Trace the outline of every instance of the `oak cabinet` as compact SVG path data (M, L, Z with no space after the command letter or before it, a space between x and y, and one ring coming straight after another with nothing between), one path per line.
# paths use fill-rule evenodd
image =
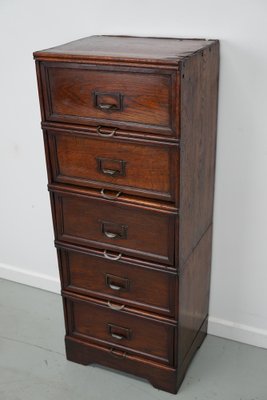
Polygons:
M36 64L50 195L63 298L66 329L66 355L69 360L83 364L97 363L147 378L155 387L174 393L178 390L190 361L206 336L209 298L217 111L219 60L219 44L218 40L149 38L109 36L93 36L50 49L34 52Z

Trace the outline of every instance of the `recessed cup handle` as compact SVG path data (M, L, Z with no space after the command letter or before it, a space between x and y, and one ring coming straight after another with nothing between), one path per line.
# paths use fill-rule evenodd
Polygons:
M121 340L125 339L126 340L130 340L132 335L132 330L129 328L128 328L110 323L108 323L107 326L108 334L113 338L117 340Z
M105 92L93 91L93 100L94 106L98 109L102 111L110 112L117 111L122 111L123 109L123 94L116 92Z
M120 171L118 170L107 169L103 168L102 171L104 174L113 176L117 174L119 174Z
M101 231L107 238L112 239L127 239L127 236L128 228L126 225L120 224L115 223L106 221L100 221L101 225Z
M106 275L105 273L105 283L106 287L115 291L121 291L121 292L130 290L130 282L128 278L112 275L107 273Z
M117 109L117 105L115 104L100 104L102 103L98 104L98 108L100 108L102 110L106 110Z
M106 231L104 231L105 236L109 238L115 238L119 237L119 234L118 233L114 233Z
M111 336L116 339L119 340L121 340L125 338L121 335L115 334L116 333L111 333Z
M119 160L110 158L102 157L96 157L97 169L101 174L107 175L111 177L122 177L126 176L126 161L124 160Z
M122 289L121 287L110 283L109 285L109 289L110 287L113 291L114 290L118 291Z

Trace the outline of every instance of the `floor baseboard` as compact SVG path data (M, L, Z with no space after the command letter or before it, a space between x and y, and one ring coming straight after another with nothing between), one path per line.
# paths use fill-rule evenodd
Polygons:
M242 324L210 316L208 326L208 333L212 335L221 337L232 340L251 345L267 349L267 330L260 329L255 327Z
M11 266L6 264L0 263L0 278L5 279L37 288L56 293L60 293L60 283L59 278L51 277L51 276L35 272L30 270L26 270L22 268Z

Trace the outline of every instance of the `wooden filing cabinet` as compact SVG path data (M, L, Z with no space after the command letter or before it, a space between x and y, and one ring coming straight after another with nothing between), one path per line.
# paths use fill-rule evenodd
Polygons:
M219 43L215 40L93 36L50 49L33 53L36 63L50 194L66 324L66 355L69 360L83 364L97 363L147 378L155 387L174 393L178 390L190 361L206 336L209 298L215 158L219 56Z

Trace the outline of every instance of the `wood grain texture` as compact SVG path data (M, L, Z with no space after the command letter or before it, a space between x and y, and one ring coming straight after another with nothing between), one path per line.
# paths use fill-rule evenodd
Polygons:
M54 193L55 209L56 219L55 223L57 239L86 246L112 250L120 253L127 254L172 265L174 261L173 247L174 243L174 226L175 214L164 211L156 211L134 206L124 205L106 200L87 197L70 193Z
M131 130L125 128L119 127L121 128L116 128L116 132L113 136L114 139L118 138L124 140L132 139L133 141L137 140L156 141L168 143L173 144L179 146L179 137L169 136L161 136L160 134L152 132L148 130L143 131ZM99 134L97 132L98 126L88 125L81 125L72 123L60 122L60 124L57 122L42 120L41 125L43 130L52 130L63 131L70 130L77 133L86 135L88 134L92 137L99 137ZM107 136L113 132L115 128L110 126L108 127L101 126L100 130Z
M215 155L217 120L218 80L219 68L219 45L217 41L214 45L184 61L181 73L181 120L180 185L179 256L178 264L180 269L212 222L213 210L215 168Z
M84 365L95 363L143 377L148 380L155 388L176 394L183 381L185 374L190 362L197 350L201 345L206 336L207 328L207 320L205 320L192 345L183 363L178 370L167 365L154 362L136 355L129 354L119 351L111 352L109 347L102 346L84 341L80 339L71 337L67 335L65 339L67 359L74 362Z
M35 53L37 74L51 203L62 290L66 328L66 353L68 360L83 364L98 363L146 378L157 388L173 393L177 392L192 358L206 336L209 299L217 110L219 59L219 41L209 40L96 36ZM115 199L105 199L104 195L115 195L121 192Z
M132 260L130 261L121 256L116 260L106 259L103 251L99 252L70 250L59 248L60 269L62 278L63 288L67 290L72 291L94 297L98 297L117 302L122 302L136 308L147 310L161 314L174 317L176 304L175 297L176 280L177 276L174 272L167 272L146 267L139 265ZM108 252L107 256L116 258L119 254Z
M146 379L156 388L176 394L178 389L177 376L177 371L173 368L167 365L153 361L137 355L125 353L121 351L115 351L111 352L111 348L84 341L80 339L71 337L67 335L65 340L66 344L66 351L67 359L74 362L84 365L92 364L95 363L126 372L127 372Z
M45 117L47 121L68 122L89 125L99 125L131 128L135 130L153 131L166 136L178 136L177 114L173 111L177 105L178 100L176 88L177 84L177 70L170 71L163 69L115 67L59 63L41 63L41 80L43 88L45 109ZM120 97L121 107L117 109L118 101L114 100L116 96ZM102 106L113 106L108 109L99 107L102 101ZM96 92L98 96L97 99L103 99L96 101Z
M64 131L48 130L44 132L48 135L49 151L51 156L53 181L88 187L94 187L102 189L106 189L148 197L174 201L177 200L179 154L177 146L173 145L168 145L161 142L127 141L112 137L108 138L93 137L75 132L71 131ZM117 163L121 160L125 165L125 170L123 175L119 174L111 175L104 171L105 165L116 171L120 167ZM98 168L98 159L104 159L102 169Z
M179 276L179 331L178 335L179 339L179 362L180 366L184 362L185 358L191 347L204 321L207 319L209 306L210 276L211 268L211 251L212 227L210 227L186 262Z
M70 336L81 338L90 342L105 345L123 352L128 352L133 354L138 353L148 358L154 359L159 362L172 365L173 359L174 326L146 317L134 316L122 310L114 310L109 307L92 302L78 300L74 298L66 298L69 332ZM110 324L115 328L110 332ZM114 338L114 334L122 338ZM129 334L126 334L127 330Z
M130 61L139 63L154 63L177 64L180 60L191 56L196 52L214 43L214 40L196 39L159 38L120 36L91 36L49 49L36 52L34 54L35 59L42 59L73 60L81 62L95 60L128 62Z

